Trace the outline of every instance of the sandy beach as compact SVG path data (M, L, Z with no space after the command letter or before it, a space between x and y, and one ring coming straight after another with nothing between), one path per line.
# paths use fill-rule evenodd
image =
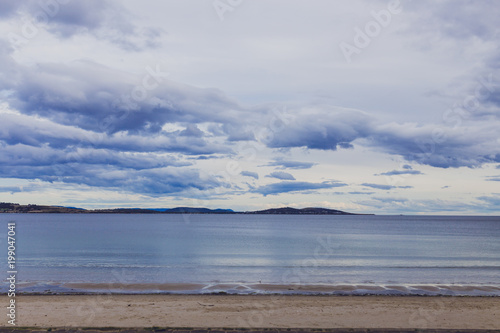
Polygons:
M391 328L500 329L500 299L496 297L427 297L385 296L323 296L235 295L143 295L21 295L16 298L18 326L56 327L149 327L153 326L168 327L203 327L332 328ZM8 296L0 297L3 304L8 304Z

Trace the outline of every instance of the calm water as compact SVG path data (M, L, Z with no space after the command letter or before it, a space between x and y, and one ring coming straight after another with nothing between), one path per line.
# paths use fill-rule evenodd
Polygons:
M1 214L0 242L6 253L0 256L1 267L6 267L7 222L16 221L18 279L22 290L40 292L46 291L68 291L64 283L111 283L115 286L138 283L146 283L154 287L137 287L133 292L156 291L155 285L183 283L199 283L205 286L194 292L221 290L232 292L266 292L258 285L302 285L305 293L308 285L340 286L329 291L336 293L364 293L368 290L378 293L427 293L500 295L500 217L319 216L275 215L136 215L15 214Z

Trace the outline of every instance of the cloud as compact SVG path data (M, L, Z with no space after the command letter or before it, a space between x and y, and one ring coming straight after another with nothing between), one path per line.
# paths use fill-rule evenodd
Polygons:
M372 199L380 202L389 203L404 203L408 201L408 199L406 198L385 197L384 197L372 197Z
M282 182L269 184L267 185L261 186L253 190L253 192L259 193L264 196L271 195L277 195L281 193L296 192L300 192L313 190L326 189L338 187L347 186L348 185L343 183L332 181L327 181L320 183L303 182L289 181L284 181Z
M466 203L459 201L435 199L429 200L418 200L406 198L388 197L374 197L369 200L359 201L358 204L373 208L377 211L386 212L397 213L401 212L406 214L417 213L445 213L449 214L451 212L457 213L459 212L463 214L472 212L476 213L496 213L500 211L500 195L491 195L489 196L480 196Z
M434 52L438 50L455 54L462 54L464 58L472 56L477 57L477 65L470 67L467 72L458 75L454 81L442 89L442 95L446 96L452 93L460 97L449 106L452 112L447 114L447 117L457 124L470 120L482 118L486 120L493 118L500 119L500 101L499 97L500 87L498 80L500 76L500 50L497 46L497 37L498 29L497 18L500 14L500 9L493 0L487 0L478 5L470 1L462 1L458 2L447 0L434 5L432 12L426 10L428 5L423 2L412 4L406 7L414 12L415 22L407 32L410 38L426 52ZM475 52L481 50L478 57ZM471 48L471 44L475 45Z
M22 5L22 1L21 1L0 0L0 18L5 18L13 15L17 12L18 8Z
M369 138L363 141L364 144L393 155L403 156L408 161L415 162L441 168L458 167L477 167L485 163L494 163L500 160L500 148L496 142L499 137L496 124L477 124L480 126L471 126L466 129L445 127L431 124L425 125L419 125L412 123L390 123L375 125Z
M488 181L500 181L500 175L496 176L487 176L486 179Z
M11 73L0 77L0 85L11 91L8 101L12 107L26 114L41 116L60 124L76 126L86 130L111 134L121 132L132 134L146 134L160 133L165 124L183 124L185 131L175 136L201 139L195 146L203 145L205 134L222 137L226 142L259 140L272 149L300 147L323 150L334 150L352 147L354 142L362 146L403 157L408 161L444 168L465 166L472 167L500 161L500 147L495 143L499 136L496 124L479 124L466 129L442 127L409 123L383 123L360 111L331 106L317 105L292 109L282 118L282 126L268 129L269 135L262 137L254 137L273 113L270 108L244 108L216 89L202 89L167 80L159 65L152 65L143 75L135 76L87 61L80 61L65 65L48 63L38 64L35 68L9 64L5 65ZM314 163L282 160L278 159L268 164L284 168L310 168ZM197 124L209 124L207 134L200 130ZM417 174L417 171L409 170L407 174ZM249 119L242 124L241 118ZM441 132L436 140L436 131ZM147 83L146 88L143 84L145 78Z
M204 122L230 121L231 115L224 110L233 105L220 92L189 87L170 82L158 82L158 91L152 91L149 99L128 104L124 103L118 97L134 91L134 77L90 62L77 62L70 65L38 64L39 72L16 64L12 66L20 79L13 84L3 79L0 84L13 90L8 99L11 108L20 112L3 113L0 125L0 176L23 179L39 179L43 181L82 184L95 187L111 188L154 196L185 193L189 195L227 185L218 180L202 177L196 167L178 158L175 154L189 155L226 154L233 152L231 147L223 143L224 139L202 131L196 124ZM162 128L166 123L176 123L180 129L167 131ZM175 101L170 104L161 98L171 98Z
M215 178L201 176L200 172L189 163L175 156L172 152L191 154L213 151L215 146L200 142L201 137L180 135L181 131L172 135L155 135L151 136L129 135L118 133L111 135L84 130L76 127L58 124L48 120L31 116L8 113L3 113L0 125L0 176L4 178L35 179L50 182L60 182L72 184L83 184L89 186L116 189L153 196L157 196L183 193L187 196L219 187L228 186Z
M368 207L372 207L373 210L383 212L411 214L412 213L442 213L459 212L464 213L470 211L478 210L478 205L456 201L436 199L430 200L416 200L404 198L373 198L370 200L358 201L357 204L363 205Z
M473 38L478 38L484 40L490 40L495 38L495 30L493 29L496 25L498 15L500 15L500 10L496 5L495 0L487 0L482 2L479 6L475 3L471 1L462 1L458 2L448 0L433 4L433 9L431 13L425 10L430 4L424 2L418 3L413 3L406 7L418 11L420 20L425 21L425 25L419 25L417 31L423 31L428 34L423 36L431 36L436 39L441 38L451 38L460 41L467 42ZM476 18L481 16L481 21Z
M369 187L377 189L388 190L396 188L395 186L389 185L374 184L370 183L363 183L362 186Z
M25 192L33 192L40 191L44 189L41 184L26 184L28 185L16 186L0 186L0 192L7 192L11 194Z
M481 196L476 199L483 201L489 205L485 208L496 211L500 211L500 195L496 195L498 196Z
M32 116L4 113L0 125L0 139L10 145L20 144L39 147L45 145L57 149L73 148L69 150L86 149L135 152L153 152L157 153L168 152L180 152L186 154L200 154L229 153L228 147L210 141L202 136L194 129L195 125L189 125L187 130L170 132L162 131L148 135L119 133L109 134L85 130L74 126L62 125L46 119Z
M407 175L405 174L412 175L419 175L423 174L422 172L415 170L392 170L394 171L384 172L386 173L374 174L377 175L391 176L396 175Z
M284 125L280 130L273 133L265 143L272 148L284 148L303 147L311 149L328 150L336 150L340 148L351 148L354 143L393 155L401 156L408 161L440 168L477 167L486 163L498 163L500 159L500 146L496 143L500 138L496 123L478 121L473 123L467 128L454 127L438 124L396 123L397 122L385 123L358 110L352 110L333 106L315 105L314 106L288 110L290 115L285 118ZM396 174L423 174L418 171L413 170L409 164L405 170L392 172ZM280 161L275 161L278 166Z
M161 37L164 33L162 29L151 27L141 27L134 23L136 17L132 14L119 2L104 0L92 0L80 1L74 0L64 1L42 1L29 0L25 1L1 1L0 10L3 9L4 14L0 16L8 17L17 14L30 17L24 19L25 25L27 20L35 32L44 29L61 39L68 39L77 35L88 34L99 40L105 40L127 51L141 51L159 46ZM11 3L19 3L14 5Z
M98 132L113 133L124 131L131 133L158 133L166 123L185 123L189 126L197 123L210 122L226 124L237 123L237 114L241 114L245 111L219 91L212 89L201 89L166 80L159 65L151 67L142 75L136 76L130 75L87 61L79 61L68 65L56 64L38 64L35 69L17 65L18 80L13 87L12 82L5 80L1 84L13 90L8 102L12 107L26 114L38 115L56 122Z
M367 183L363 183L362 186L370 187L372 188L384 190L388 190L400 188L401 189L406 189L413 188L413 186L399 186L387 185L379 184Z
M275 166L279 168L277 169L308 169L315 165L317 163L310 162L306 162L294 161L281 159L277 159L272 162L268 163L267 166Z
M199 129L195 124L187 124L187 125L186 129L183 130L177 135L182 136L193 137L200 138L204 136L204 132Z
M258 173L249 171L243 171L242 170L241 175L248 177L251 177L255 179L259 179L259 177Z
M2 163L0 167L0 173L4 178L35 179L47 182L62 182L70 184L79 184L134 193L138 193L153 196L162 196L176 194L182 194L186 196L194 195L203 191L211 190L225 185L214 178L202 177L197 170L188 168L178 168L169 166L153 168L141 168L137 165L133 165L129 168L113 165L106 165L102 163L61 163L57 161L50 163L50 155L47 159L36 165L17 162L15 167Z
M312 149L327 150L336 150L339 148L352 148L352 142L357 139L367 136L369 133L371 117L361 111L323 105L321 106L314 106L293 111L293 115L290 119L286 119L284 126L280 130L275 132L266 142L269 147L274 148L281 148L304 147Z
M269 30L277 21L264 19L256 30L254 22L244 12L228 34L227 27L203 20L207 13L195 10L192 4L173 5L169 2L154 1L150 7L126 2L102 0L74 1L44 0L0 1L0 22L6 33L0 43L0 97L14 113L2 113L0 125L0 176L88 185L94 188L108 188L150 195L175 193L177 197L230 186L221 179L204 176L199 164L212 172L230 159L243 160L242 145L258 151L258 164L275 168L269 177L291 181L294 176L283 171L310 169L318 163L323 165L305 182L282 182L266 185L258 184L259 174L249 167L257 161L245 161L246 169L230 188L240 194L243 187L264 195L281 193L314 191L333 185L320 181L328 178L328 165L342 159L340 171L354 183L360 183L359 175L349 174L350 165L382 165L381 159L403 159L407 164L379 175L422 175L417 164L440 168L476 168L489 163L500 163L499 127L500 113L500 50L497 45L499 6L488 0L482 3L441 1L429 12L427 3L405 2L405 19L388 30L378 49L370 49L354 68L336 62L317 29L326 22L340 34L328 38L339 41L350 37L341 31L352 31L352 22L343 20L358 7L343 5L335 7L339 19L331 20L331 4L326 2L317 8L292 2L285 13L279 5L271 8L284 22L282 31ZM9 32L20 33L25 22L35 25L39 34L25 46L9 38ZM350 195L382 194L384 190L392 190L391 196L408 187L375 183L363 183L366 188ZM296 17L302 7L322 15ZM498 177L475 173L480 181L498 181ZM390 58L391 49L406 50L398 56L404 61ZM425 167L426 177L434 178L436 170ZM172 76L191 85L171 80L166 67L172 68ZM254 105L262 101L280 100L284 103ZM165 63L150 63L151 59L165 59ZM330 151L321 156L309 150ZM234 85L242 77L246 78L244 85ZM225 87L227 94L221 90L201 87ZM455 195L464 186L453 186ZM431 96L426 89L442 92ZM306 18L315 16L317 22L313 24ZM276 75L261 77L270 70ZM466 170L468 177L477 171ZM325 95L317 100L315 92ZM227 191L219 197L230 198ZM349 152L331 152L351 148Z
M275 172L270 173L272 174L266 175L266 177L279 179L282 180L295 180L294 176L292 174L285 172L284 172L279 171Z

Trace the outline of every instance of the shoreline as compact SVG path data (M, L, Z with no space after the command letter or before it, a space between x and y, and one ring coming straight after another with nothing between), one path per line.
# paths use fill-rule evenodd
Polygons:
M147 294L202 295L215 295L219 294L230 295L305 295L314 296L318 295L343 296L469 296L500 297L500 285L437 284L281 284L259 283L125 283L113 282L105 283L69 282L62 283L32 282L19 282L17 286L17 293L23 295L42 295L46 294L59 295L76 295L116 294L143 295ZM0 295L6 293L3 287L0 291Z
M16 297L17 315L17 326L44 327L217 327L252 328L394 328L417 329L500 329L500 303L496 297L450 297L442 296L424 297L402 296L330 296L284 295L120 295L20 295ZM2 295L0 301L7 305L8 297Z

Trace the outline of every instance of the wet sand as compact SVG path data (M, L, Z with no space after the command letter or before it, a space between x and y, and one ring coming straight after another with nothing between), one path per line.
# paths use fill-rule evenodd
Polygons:
M17 326L58 327L148 327L154 326L165 327L251 327L310 328L359 328L480 329L500 329L500 297L438 297L398 296L354 296L252 295L118 295L21 295L16 297ZM8 296L0 296L2 304L9 304Z

